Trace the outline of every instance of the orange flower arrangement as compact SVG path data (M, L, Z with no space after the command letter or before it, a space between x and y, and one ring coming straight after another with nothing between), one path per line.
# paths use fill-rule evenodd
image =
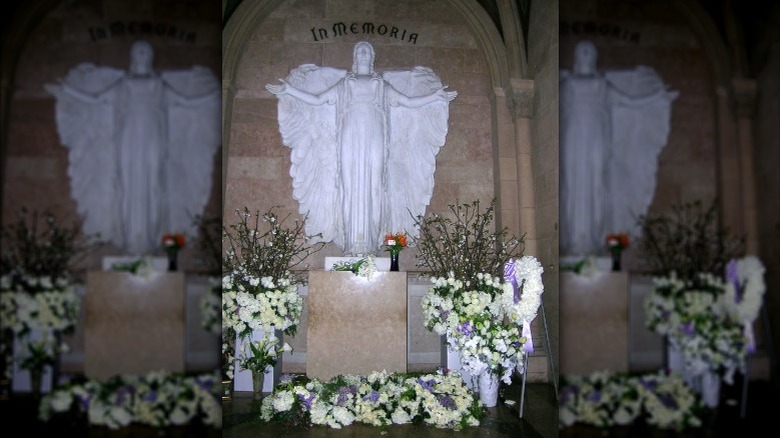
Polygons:
M396 254L405 247L407 246L407 238L406 234L402 232L399 232L394 234L390 233L386 234L384 240L384 244L386 247L386 249L392 253Z
M167 234L163 235L162 241L163 245L167 251L176 251L184 247L186 241L184 233L175 233L173 234Z
M606 238L606 242L609 249L613 252L617 251L621 251L629 246L629 238L627 233L614 233L612 234L608 234Z

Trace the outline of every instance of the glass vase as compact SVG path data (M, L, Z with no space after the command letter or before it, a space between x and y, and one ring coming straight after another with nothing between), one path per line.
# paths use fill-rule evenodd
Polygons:
M390 271L399 271L399 252L394 251L390 251Z
M33 368L29 370L30 374L30 388L32 395L37 397L41 395L41 390L43 374L43 368Z
M612 251L612 271L615 272L621 271L621 252L619 251Z
M265 371L252 371L253 399L258 400L262 399L262 395L265 376Z
M173 272L177 271L177 251L176 251L170 250L172 251L168 251L168 270L169 272Z

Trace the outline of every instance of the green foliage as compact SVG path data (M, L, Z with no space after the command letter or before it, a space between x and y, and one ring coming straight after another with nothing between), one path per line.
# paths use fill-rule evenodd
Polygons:
M699 273L709 273L720 276L724 274L726 265L730 259L739 257L744 252L744 238L732 236L726 228L718 225L715 200L706 210L700 201L672 205L672 213L640 216L638 222L641 227L643 236L640 247L640 257L648 265L652 275L667 275L672 272L676 272L678 277L687 281L696 281Z
M413 238L413 246L417 247L418 253L416 266L427 268L432 276L445 277L453 276L458 279L474 279L478 273L488 273L495 276L503 275L503 266L509 259L521 256L524 250L524 235L519 238L512 236L507 227L497 231L494 221L495 197L483 212L480 208L480 201L476 200L469 204L461 204L449 205L451 215L447 216L436 214L415 217L415 225L419 230L419 235Z

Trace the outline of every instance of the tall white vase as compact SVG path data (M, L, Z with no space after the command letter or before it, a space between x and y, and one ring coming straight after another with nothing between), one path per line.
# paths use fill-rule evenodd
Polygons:
M721 383L721 378L718 373L708 370L701 374L700 375L700 383L701 387L700 389L703 403L710 408L716 408L719 403Z
M479 392L480 400L484 403L486 407L493 407L497 405L499 385L498 375L493 372L487 371L479 375Z

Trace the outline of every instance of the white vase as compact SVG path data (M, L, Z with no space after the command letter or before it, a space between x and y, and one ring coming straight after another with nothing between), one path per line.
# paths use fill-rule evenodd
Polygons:
M710 408L716 408L719 403L721 383L721 379L718 373L711 371L706 371L700 375L701 394L703 403Z
M495 373L487 371L479 375L479 396L481 401L488 407L493 407L497 405L499 385L498 375Z

